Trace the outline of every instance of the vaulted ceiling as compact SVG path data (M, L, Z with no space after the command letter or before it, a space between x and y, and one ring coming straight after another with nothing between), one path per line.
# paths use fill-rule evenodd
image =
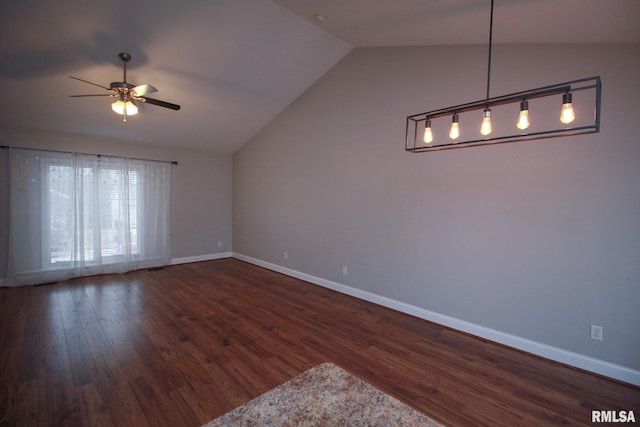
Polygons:
M490 0L192 0L188 2L173 0L88 0L82 1L10 0L0 2L0 89L3 97L0 127L104 136L136 142L207 150L222 153L232 153L248 141L354 47L465 44L487 44ZM640 0L495 0L494 43L640 43ZM106 86L123 78L118 52L129 52L133 57L128 66L127 81L136 84L148 83L159 89L152 97L182 105L178 112L151 105L141 105L141 113L125 122L110 110L111 97L69 98L73 94L100 94L105 90L67 77L73 76Z

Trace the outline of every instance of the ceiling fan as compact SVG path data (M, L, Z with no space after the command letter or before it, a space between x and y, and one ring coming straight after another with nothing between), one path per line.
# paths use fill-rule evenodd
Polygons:
M70 97L82 97L105 96L117 98L111 105L113 111L123 116L123 121L127 121L127 116L138 114L138 109L137 102L145 103L175 110L180 110L180 105L175 104L151 98L146 96L147 94L157 92L157 89L148 84L144 84L135 86L126 81L127 63L132 58L130 54L123 52L118 55L123 62L123 82L111 82L109 87L104 86L86 80L71 76L70 78L102 88L107 90L109 93L99 94L77 95L70 95Z

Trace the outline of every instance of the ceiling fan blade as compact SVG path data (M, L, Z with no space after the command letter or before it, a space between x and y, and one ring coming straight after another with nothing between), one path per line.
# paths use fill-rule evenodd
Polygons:
M113 94L88 94L84 95L69 95L69 97L105 97L103 96L111 97L116 96Z
M139 100L146 103L163 107L175 110L180 110L181 106L179 105L147 97L140 97Z
M135 94L135 95L140 97L150 93L158 92L156 88L148 84L143 84L135 87L130 90L136 93Z
M71 76L69 76L70 78L86 83L102 88L108 90L110 90L110 88L94 83L86 80Z

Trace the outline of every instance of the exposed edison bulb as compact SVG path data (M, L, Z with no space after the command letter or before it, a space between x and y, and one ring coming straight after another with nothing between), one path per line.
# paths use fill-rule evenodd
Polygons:
M483 114L483 118L480 131L482 135L488 135L492 132L491 119L491 113L489 108L486 108Z
M575 115L572 104L572 97L571 93L566 92L563 96L563 103L561 113L560 121L565 124L568 124L574 121Z
M520 111L519 116L517 123L517 127L522 130L526 129L530 126L528 111L528 101L524 100L521 103Z
M458 119L458 115L454 114L451 125L449 135L450 138L455 140L456 139L460 136Z
M111 104L112 110L118 114L123 116L126 110L126 115L134 115L138 113L138 107L131 102L119 100Z
M425 128L423 137L423 141L427 144L433 142L433 135L431 127L431 122L430 120L426 120L425 124Z
M517 123L517 127L522 130L523 130L528 128L530 124L528 114L528 110L521 110L519 114L518 122Z

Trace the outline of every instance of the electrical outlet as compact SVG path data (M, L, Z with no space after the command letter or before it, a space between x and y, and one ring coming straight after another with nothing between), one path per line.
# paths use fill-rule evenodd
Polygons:
M286 252L283 252L283 256L285 260L288 259L288 252L284 251Z
M217 244L219 248L222 247L222 241L220 240L218 240Z
M594 340L602 341L603 339L603 327L601 326L591 324L591 339Z
M346 265L344 266L342 266L342 274L346 276L348 273L348 269Z

